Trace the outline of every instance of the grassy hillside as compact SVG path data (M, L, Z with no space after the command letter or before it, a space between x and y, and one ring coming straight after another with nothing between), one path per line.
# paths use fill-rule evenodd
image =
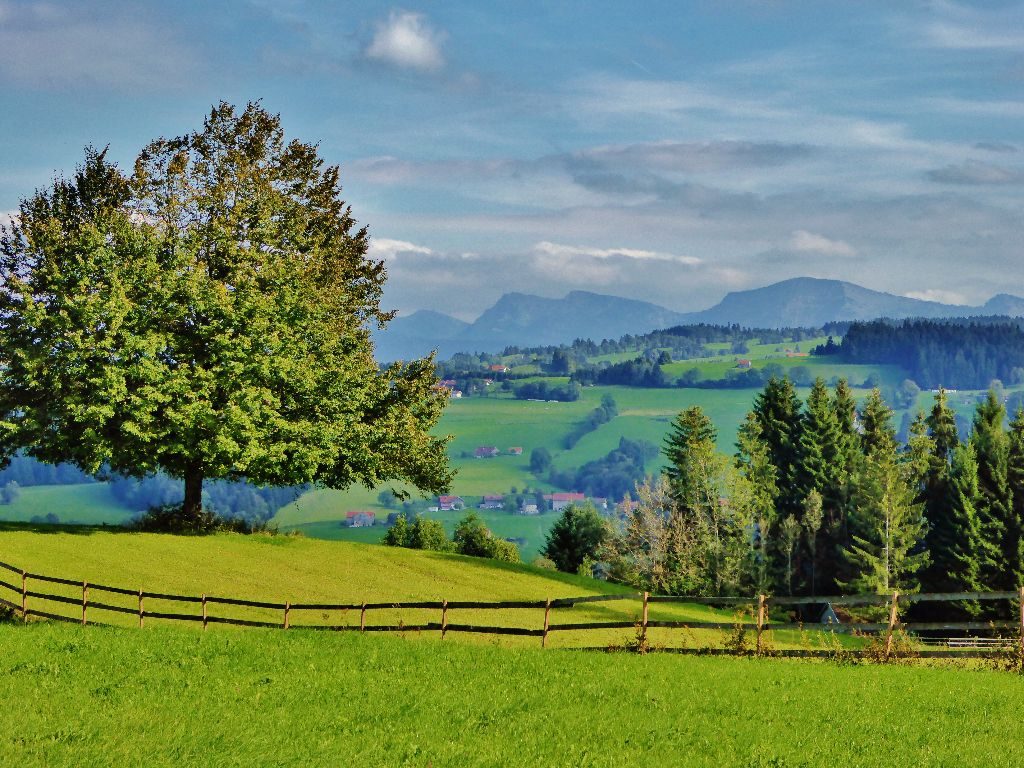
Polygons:
M407 602L449 600L531 600L623 592L630 590L591 579L475 558L395 548L287 537L223 535L195 537L113 532L88 529L41 533L10 525L0 527L0 560L32 572L144 591L188 595L210 595L272 602L315 603ZM632 600L553 610L552 624L591 621L635 621L640 614L640 601ZM496 612L462 609L449 613L451 623L496 624L537 628L543 625L543 609ZM623 644L633 638L633 629L583 633L563 632L552 635L549 643L555 646ZM657 617L679 621L730 620L730 616L696 605L673 605L657 607ZM433 610L402 609L372 612L369 623L416 624L440 619ZM358 612L316 612L296 614L295 623L359 624ZM282 620L279 612L217 605L217 615L274 622ZM196 607L154 599L146 602L147 611L195 613ZM37 583L30 588L81 600L81 587ZM699 639L680 631L652 630L651 641L666 644ZM81 616L75 605L39 602L37 608L62 615ZM103 613L93 617L99 621L133 627L138 621L130 615ZM104 594L94 600L135 609L135 597ZM716 646L722 639L720 633L710 633L699 642ZM534 638L508 638L512 644L537 644ZM485 642L496 642L495 636L485 636Z
M587 766L656 765L687 766L1008 766L1024 764L1018 711L1024 700L1020 679L1004 673L937 668L839 666L828 663L520 650L444 643L417 643L376 635L259 631L223 633L170 630L139 631L61 626L0 625L0 698L8 702L0 743L4 763L23 767L127 765L168 766L245 765Z

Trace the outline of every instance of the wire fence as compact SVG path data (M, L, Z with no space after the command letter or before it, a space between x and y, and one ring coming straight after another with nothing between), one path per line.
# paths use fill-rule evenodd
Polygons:
M205 629L211 624L269 628L339 631L423 633L466 633L537 638L545 648L552 633L635 630L631 643L580 647L586 650L629 648L686 653L823 657L836 655L836 647L772 649L765 633L789 630L832 637L845 634L875 635L885 659L903 651L898 641L901 633L931 633L932 638L921 638L918 644L932 646L912 651L916 658L968 658L989 656L1010 646L1024 650L1024 587L1012 592L918 593L876 595L712 597L671 596L634 592L538 600L484 601L408 601L346 603L261 601L208 595L181 595L127 588L33 573L0 561L0 570L14 574L14 582L0 578L0 603L26 622L33 619L107 625L96 614L128 615L143 629L149 620L192 623ZM980 603L1009 600L1019 612L1019 620L901 621L899 611L919 603ZM846 608L873 607L887 609L888 619L882 622L774 621L769 619L769 609L827 605ZM706 644L696 647L651 647L648 632L655 629L753 634L753 644L738 643L716 648ZM639 615L635 619L606 621L551 621L556 609L561 617L575 607L622 601L639 602ZM674 603L736 609L736 617L721 621L659 620L650 618L651 606ZM381 613L393 619L397 611L435 612L436 621L373 623L367 618ZM450 620L450 612L483 611L497 618L487 623L462 623ZM261 619L230 615L229 607L259 611ZM37 584L62 586L66 594L43 591ZM347 618L344 623L325 621L333 614ZM303 620L315 612L323 619L319 623ZM863 656L867 651L848 648L843 652ZM521 618L517 622L499 620L512 614ZM57 613L58 605L74 613ZM934 633L958 633L935 638ZM972 638L964 633L982 634Z

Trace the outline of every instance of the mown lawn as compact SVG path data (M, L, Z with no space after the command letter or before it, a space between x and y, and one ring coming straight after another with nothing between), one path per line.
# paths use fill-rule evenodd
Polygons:
M0 626L0 696L6 703L0 738L0 763L24 767L139 765L152 766L716 766L1017 766L1024 763L1018 711L1024 703L1024 680L1008 673L942 668L855 666L793 661L521 650L449 643L415 643L391 636L253 630L230 633L161 629L151 631L12 624Z

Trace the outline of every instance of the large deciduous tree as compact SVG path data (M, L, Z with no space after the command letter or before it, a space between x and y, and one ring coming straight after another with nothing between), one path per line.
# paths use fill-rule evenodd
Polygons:
M200 514L204 478L246 478L260 484L318 483L334 488L402 481L435 493L450 483L444 440L429 435L444 406L429 358L382 369L374 362L370 331L391 319L380 307L385 265L367 257L368 236L341 197L338 168L324 165L314 145L286 139L278 118L254 103L240 112L224 102L212 109L201 130L179 138L155 140L140 153L131 176L124 175L99 152L89 150L80 171L23 201L14 223L0 234L0 453L7 458L20 449L46 462L71 462L91 473L104 467L134 477L161 470L185 481L184 515Z

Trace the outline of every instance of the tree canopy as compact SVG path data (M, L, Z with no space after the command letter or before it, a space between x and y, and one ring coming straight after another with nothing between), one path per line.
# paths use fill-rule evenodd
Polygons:
M247 479L259 484L290 485L312 482L335 488L402 481L436 494L450 483L444 440L429 435L444 407L430 358L381 368L374 362L370 331L392 317L379 306L386 268L366 255L370 238L342 199L338 167L325 165L314 145L286 139L278 117L251 103L242 112L223 102L212 109L199 131L173 139L156 139L141 151L129 176L108 161L105 151L87 150L84 163L70 180L61 178L22 202L13 224L0 231L0 454L7 460L19 450L47 462L69 462L92 474L104 468L137 477L161 470L185 481L185 512L199 513L203 478Z

